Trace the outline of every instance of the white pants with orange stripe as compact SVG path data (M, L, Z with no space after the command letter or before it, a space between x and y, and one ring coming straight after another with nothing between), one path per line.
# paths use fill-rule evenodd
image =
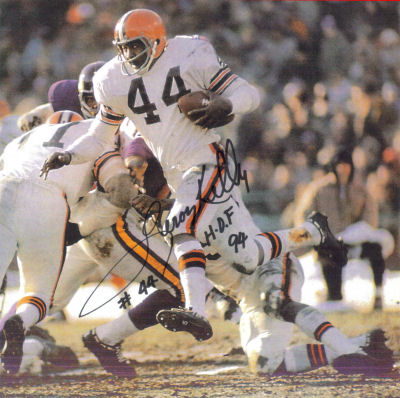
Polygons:
M31 314L22 317L26 328L44 317L52 301L61 271L65 255L64 238L65 230L69 215L69 208L63 193L56 187L39 179L30 179L2 176L0 180L0 278L1 281L15 251L17 251L20 273L21 289L23 296L19 303L18 313L27 311Z

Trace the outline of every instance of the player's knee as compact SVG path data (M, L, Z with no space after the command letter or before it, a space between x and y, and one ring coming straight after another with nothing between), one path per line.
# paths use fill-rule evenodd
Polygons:
M232 259L233 259L232 265L238 272L246 274L252 274L260 264L260 248L256 241L249 239L246 243L246 250L238 251Z
M203 250L201 245L199 241L197 240L192 236L188 234L181 234L174 236L172 242L174 250L175 255L178 259L184 254L194 250Z
M258 337L250 341L245 349L248 358L249 366L251 372L257 374L266 374L273 375L281 365L284 359L284 350L277 348L270 344L263 344L262 338Z

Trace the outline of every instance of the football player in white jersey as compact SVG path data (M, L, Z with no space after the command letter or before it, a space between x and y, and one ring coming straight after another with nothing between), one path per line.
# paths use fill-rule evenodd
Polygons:
M235 226L239 235L234 243L239 253L237 263L244 272L253 272L256 267L286 251L291 243L287 238L269 234L254 234L253 222L248 226L248 213L240 199L239 183L247 183L246 175L240 172L240 166L217 144L220 138L212 128L229 123L235 114L243 114L253 110L259 105L259 96L256 89L234 73L220 60L211 44L204 38L197 36L178 36L167 41L164 24L159 15L150 10L139 9L126 12L115 26L114 42L119 54L103 66L94 76L94 90L96 99L100 105L100 111L87 135L62 152L54 153L48 158L43 167L44 172L70 164L78 164L97 157L103 150L104 145L110 144L122 121L126 116L133 121L149 147L161 164L167 179L176 199L164 226L164 234L169 239L179 263L181 281L185 294L186 310L163 312L162 324L169 329L176 329L176 324L203 330L204 339L211 337L212 329L205 317L205 279L206 257L197 235L199 228L207 226L221 208L220 203L236 202ZM197 118L193 123L178 109L177 100L188 92L209 91L210 99L208 105L192 112ZM320 234L316 228L311 228L299 239L320 241Z
M93 184L93 162L88 162L63 170L52 173L46 180L39 177L42 165L47 156L57 148L64 148L86 133L93 120L84 121L80 115L67 111L68 119L64 120L66 112L57 112L50 120L50 124L44 124L13 140L6 148L0 159L0 239L2 243L0 247L0 280L2 280L13 255L17 251L21 275L21 284L23 296L18 303L15 315L6 321L2 332L6 342L2 348L1 359L3 366L8 373L16 373L20 365L25 330L43 319L52 303L64 261L66 244L71 244L81 237L78 225L70 222L70 209L80 198L88 193ZM129 173L120 173L105 182L109 193L104 195L107 205L114 210L120 203L121 195L114 195L114 185L121 186L122 180L131 180ZM113 204L114 196L118 197L118 201ZM132 197L137 194L137 190L133 190ZM114 219L109 221L109 225L115 223ZM111 152L115 152L114 147L110 146ZM65 121L69 123L57 124Z

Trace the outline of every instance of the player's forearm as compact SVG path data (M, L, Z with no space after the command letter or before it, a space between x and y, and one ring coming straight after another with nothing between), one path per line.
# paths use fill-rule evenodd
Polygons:
M71 154L71 164L78 164L93 160L107 149L114 146L114 135L118 127L108 125L98 120L94 120L87 134L86 134L77 140L65 150Z
M253 86L241 79L240 83L233 87L229 87L225 96L227 98L231 101L232 105L232 114L242 114L254 111L259 105L260 101L260 96L258 90Z

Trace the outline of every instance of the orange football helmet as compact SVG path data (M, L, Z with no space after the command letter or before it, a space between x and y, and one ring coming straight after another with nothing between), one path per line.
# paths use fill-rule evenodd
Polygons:
M62 110L64 111L59 111L55 112L47 118L46 123L52 125L56 124L60 124L74 122L82 120L84 120L82 116L75 112L67 110Z
M124 65L128 64L133 67L135 73L142 72L146 72L150 67L153 60L158 58L162 53L167 43L165 26L160 16L156 13L150 10L144 9L136 9L126 13L120 18L115 27L113 44L118 48L119 55L124 62ZM130 55L128 51L123 51L128 47L134 43L140 47L141 52ZM124 69L128 74L128 69Z

